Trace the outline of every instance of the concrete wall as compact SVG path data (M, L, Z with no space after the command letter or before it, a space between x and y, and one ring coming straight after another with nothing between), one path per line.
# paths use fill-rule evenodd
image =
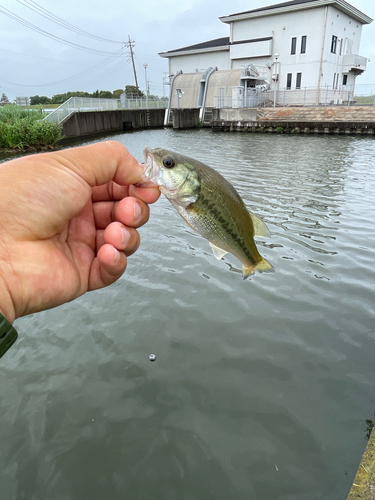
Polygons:
M375 107L329 107L266 108L249 110L232 110L214 109L211 124L213 131L271 132L299 134L332 134L375 135ZM249 111L249 115L240 118L241 111ZM255 120L251 115L251 110L256 116Z
M70 138L99 133L103 133L107 131L117 131L147 128L163 127L164 119L165 109L151 109L149 110L124 110L77 112L71 115L62 123L63 131L63 136Z
M209 68L217 66L219 70L230 69L229 46L221 50L202 52L171 57L169 59L169 74L173 74L182 69L184 73L203 72Z
M232 109L213 109L213 120L236 121L253 121L257 120L258 109L254 108L242 108Z
M188 128L196 128L198 124L199 118L199 114L200 108L193 108L191 109L173 109L173 129Z

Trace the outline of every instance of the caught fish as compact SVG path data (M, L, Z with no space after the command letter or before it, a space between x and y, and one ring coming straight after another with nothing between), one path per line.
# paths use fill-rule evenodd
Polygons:
M274 271L273 266L259 254L254 241L254 236L269 237L269 232L265 224L253 214L249 212L240 196L234 188L225 178L212 168L196 160L174 152L159 148L152 149L144 148L145 168L144 179L148 185L158 185L162 192L189 226L209 241L215 257L220 260L225 254L230 253L237 257L242 264L242 274L244 279L253 274L256 268L260 273Z

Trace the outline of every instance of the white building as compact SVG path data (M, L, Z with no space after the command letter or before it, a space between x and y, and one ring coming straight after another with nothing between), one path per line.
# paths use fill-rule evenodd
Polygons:
M227 16L219 18L229 26L229 37L210 41L158 54L168 59L169 75L175 75L171 96L175 100L176 89L180 89L178 104L182 107L199 107L207 105L202 99L204 93L207 99L210 95L210 81L215 78L215 70L233 74L233 70L238 70L237 79L233 86L242 87L245 96L252 89L262 84L274 91L308 89L315 89L318 101L323 99L318 93L324 89L354 91L355 77L366 71L367 59L359 55L360 42L363 25L371 23L372 19L343 0L293 0ZM200 90L195 97L197 102L187 98L184 87L191 88L193 73ZM232 96L233 88L225 87L221 88L221 96ZM301 91L290 94L302 95ZM201 101L197 98L200 92Z

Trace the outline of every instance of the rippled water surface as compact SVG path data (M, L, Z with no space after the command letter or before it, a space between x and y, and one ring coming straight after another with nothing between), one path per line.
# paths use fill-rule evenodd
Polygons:
M237 188L249 208L268 224L273 238L258 242L259 251L276 267L275 275L257 275L243 282L239 262L230 255L217 262L206 241L189 229L164 197L152 207L150 223L141 229L141 249L129 259L127 274L114 285L56 309L17 320L19 340L0 362L0 497L6 499L47 500L173 500L177 499L270 500L336 500L346 498L365 446L366 419L372 419L375 409L375 233L374 210L375 172L375 142L372 138L241 134L214 134L209 130L189 131L153 130L115 136L141 161L143 146L165 147L193 156L219 170ZM150 353L157 355L153 364L148 359Z

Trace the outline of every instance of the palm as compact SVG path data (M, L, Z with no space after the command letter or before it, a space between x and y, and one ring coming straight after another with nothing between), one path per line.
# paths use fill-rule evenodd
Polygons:
M158 190L116 184L112 181L103 182L111 173L104 170L91 172L87 165L98 160L95 156L89 155L86 163L82 163L82 153L103 149L107 155L109 149L102 144L77 149L81 155L76 163L71 163L77 153L71 149L65 153L41 155L36 163L35 158L15 160L8 172L6 166L1 171L3 185L11 184L14 176L18 177L17 194L18 203L13 203L14 193L10 188L0 200L0 208L2 215L0 222L0 293L2 282L10 292L15 317L56 306L71 300L90 290L94 290L112 283L118 279L126 268L126 257L135 251L139 244L139 236L135 229L148 220L148 208L146 204L156 201L159 195ZM133 169L120 173L112 167L112 178L118 177L121 182L127 182L126 175L130 178L130 182L139 181L140 175L136 161L132 157L128 161ZM139 207L140 217L135 221L135 207ZM122 240L124 230L130 235L127 241ZM25 169L25 161L30 167ZM120 152L124 154L122 146Z

